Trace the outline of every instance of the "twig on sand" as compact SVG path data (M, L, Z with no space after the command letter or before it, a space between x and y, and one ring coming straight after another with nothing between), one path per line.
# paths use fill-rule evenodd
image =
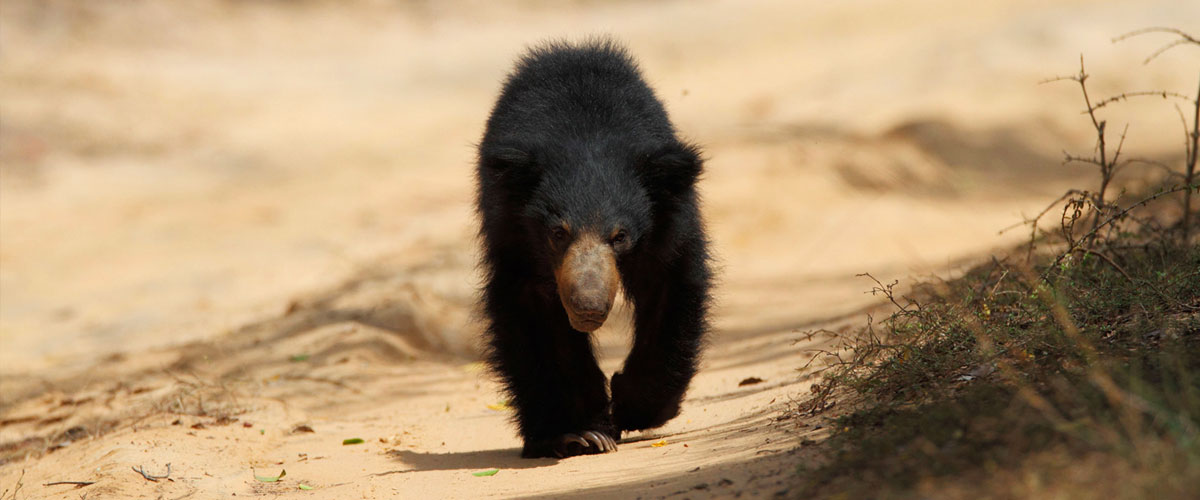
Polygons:
M373 473L369 476L383 476L395 474L402 474L411 472L415 471L410 469L408 470L393 470L377 473Z
M55 482L44 483L44 486L50 486L67 484L74 485L78 487L89 486L87 485L95 484L95 481L53 481Z
M139 473L147 480L154 482L156 482L160 479L168 479L171 473L171 465L169 462L166 466L167 471L164 475L158 476L152 475L146 472L143 467L131 467L134 471Z
M17 498L17 493L21 490L24 485L23 480L26 470L22 469L19 477L13 489L11 498L14 500ZM9 490L6 488L0 495L0 500L2 500L9 494Z

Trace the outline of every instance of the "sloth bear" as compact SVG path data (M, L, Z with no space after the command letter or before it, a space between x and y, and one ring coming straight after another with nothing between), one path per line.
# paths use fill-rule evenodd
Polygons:
M675 416L694 373L706 330L711 276L707 238L702 224L695 184L703 166L698 148L678 138L663 106L642 78L634 60L621 47L605 39L576 44L551 43L533 49L520 59L504 84L478 148L477 181L485 279L481 307L486 321L487 363L506 388L524 444L522 457L565 457L614 451L621 432L659 427ZM634 309L635 341L621 371L613 375L610 387L594 356L590 333L604 324L619 286Z

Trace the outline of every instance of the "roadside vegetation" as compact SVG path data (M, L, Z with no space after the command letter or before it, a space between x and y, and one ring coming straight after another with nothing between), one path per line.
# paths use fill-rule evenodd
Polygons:
M1081 58L1079 72L1046 82L1075 82L1084 98L1084 115L1096 133L1096 147L1088 154L1065 153L1065 161L1094 165L1099 175L1096 187L1068 191L1039 215L1020 224L1031 232L1028 244L974 268L955 280L920 284L903 295L890 283L874 279L873 293L887 297L894 309L847 339L842 349L817 353L825 378L794 411L796 415L826 415L832 432L818 462L800 465L801 496L864 498L942 497L951 498L1193 498L1200 489L1200 251L1194 193L1200 189L1195 174L1200 126L1200 95L1164 90L1139 91L1103 98L1088 95L1088 74ZM1175 105L1183 124L1184 156L1174 165L1123 156L1124 131L1104 119L1105 108L1155 96ZM1167 40L1144 63L1173 48L1200 49L1200 41L1187 33L1169 28L1150 28L1116 38L1160 36ZM1135 175L1138 169L1161 172L1152 192L1121 192L1116 174Z

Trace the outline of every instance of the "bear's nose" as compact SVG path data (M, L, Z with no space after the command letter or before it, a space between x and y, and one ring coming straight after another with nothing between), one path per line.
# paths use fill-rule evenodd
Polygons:
M559 297L571 323L572 327L579 331L590 332L601 326L610 311L619 283L615 259L611 247L603 240L592 233L583 233L565 252L562 264L554 270Z
M606 299L602 294L594 293L585 293L581 294L573 294L570 300L572 308L576 314L591 320L603 320L609 312L610 305Z

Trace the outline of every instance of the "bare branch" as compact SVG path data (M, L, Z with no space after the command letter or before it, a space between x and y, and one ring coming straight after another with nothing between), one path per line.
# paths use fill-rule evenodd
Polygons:
M1079 248L1074 251L1078 252L1097 256L1111 266L1128 280L1132 283L1136 285L1137 281L1112 259L1108 256L1100 252Z
M1099 166L1103 168L1106 165L1094 157L1081 157L1072 155L1064 150L1064 159L1062 164L1079 163L1089 164Z
M1137 163L1160 168L1166 171L1166 175L1171 176L1177 176L1182 177L1182 174L1173 170L1171 166L1159 161L1140 158L1131 158L1126 160L1127 165Z
M1154 52L1143 61L1143 65L1147 64L1160 55L1170 49L1176 46L1182 45L1186 43L1190 43L1191 41L1184 39L1180 39L1169 43L1161 47Z
M1191 43L1200 44L1200 40L1196 39L1185 32L1176 28L1164 27L1149 27L1132 31L1121 35L1112 39L1113 44L1127 39L1149 33L1162 33L1175 34Z
M899 303L894 296L893 287L898 284L898 280L894 280L891 284L885 285L875 277L869 273L861 273L856 275L858 277L867 277L874 281L877 286L872 289L869 293L873 295L879 293L883 294L886 298L902 312L908 312L907 306L899 304Z
M1093 106L1093 109L1098 109L1118 101L1126 100L1131 97L1150 96L1158 96L1164 99L1171 98L1178 98L1186 101L1190 101L1191 97L1180 93L1167 91L1139 91L1135 92L1128 92L1113 96L1100 101ZM1086 111L1081 111L1081 114L1086 113Z
M1095 113L1095 108L1092 104L1086 88L1086 81L1088 76L1085 70L1083 54L1080 54L1080 70L1078 78L1076 80L1079 84L1084 98L1088 114L1092 121L1094 126L1100 134L1100 148L1102 156L1101 160L1103 163L1103 139L1104 123L1096 118Z
M1195 181L1195 169L1200 150L1200 88L1198 88L1193 107L1193 116L1192 129L1190 134L1190 144L1186 145L1187 155L1185 169L1185 182L1187 190L1184 196L1184 211L1182 219L1182 239L1186 245L1190 240L1190 236L1192 192L1196 190ZM1184 123L1186 131L1186 119Z
M1123 130L1117 147L1110 163L1110 173L1114 175L1118 167L1118 160L1122 151L1123 146L1129 126L1127 122Z
M1052 202L1035 217L1019 222L1000 230L998 234L1002 234L1007 231L1031 222L1035 223L1058 204L1068 197L1083 194L1083 192L1075 189L1071 189Z
M1086 75L1070 75L1068 76L1057 76L1044 79L1038 82L1039 85L1061 81L1074 81L1078 83L1084 78L1086 78Z
M95 484L95 481L53 481L55 482L44 483L44 486L65 485L63 484L75 485L78 487L89 486L87 485Z
M169 462L166 466L166 474L159 476L152 475L145 471L143 467L131 467L134 471L139 473L147 480L152 482L156 482L160 479L168 479L171 473L171 465Z
M1187 44L1194 44L1200 46L1200 40L1179 29L1164 27L1151 27L1130 32L1112 39L1113 43L1144 34L1151 33L1164 33L1176 35L1180 38L1161 47L1155 51L1143 61L1143 64L1147 64L1163 53L1176 46Z
M1148 203L1156 199L1166 195L1190 189L1190 186L1176 186L1176 187L1158 192L1139 201L1096 224L1093 228L1080 239L1072 241L1068 241L1069 245L1068 249L1057 257L1053 263L1047 268L1047 272L1057 267L1066 256L1077 251L1079 243L1091 237L1101 229L1113 222L1123 217L1131 211Z
M1185 153L1189 159L1191 155L1191 132L1189 129L1184 112L1178 104L1175 104L1175 109L1179 117L1184 134Z

